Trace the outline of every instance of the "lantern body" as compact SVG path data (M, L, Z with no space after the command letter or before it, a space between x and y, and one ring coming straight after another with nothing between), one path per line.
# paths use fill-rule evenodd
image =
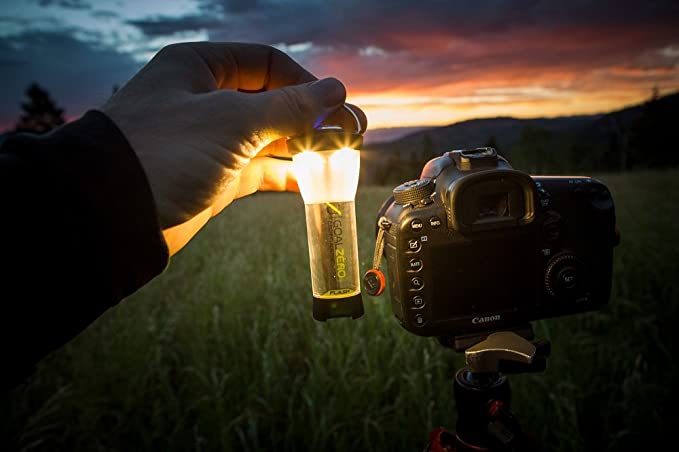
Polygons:
M322 135L319 141L326 144L319 150L313 150L314 136L304 138L310 143L299 152L293 152L293 168L305 205L306 222L315 319L320 320L336 317L359 317L364 313L360 291L360 274L354 201L358 184L360 168L360 150L347 146L341 146L341 141L336 145L328 145L326 136Z

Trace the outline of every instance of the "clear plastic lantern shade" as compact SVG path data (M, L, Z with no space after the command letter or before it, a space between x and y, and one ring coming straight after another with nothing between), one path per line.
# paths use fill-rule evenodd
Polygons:
M339 201L353 201L355 197L358 183L360 168L360 152L346 147L336 150L315 152L311 151L302 152L293 156L293 169L305 204L309 204Z
M312 287L314 302L314 317L320 320L338 316L347 316L358 317L364 313L360 299L360 283L355 211L354 201L357 189L360 169L360 152L355 148L339 146L335 149L321 150L306 150L293 154L293 168L305 205L306 221L309 250ZM328 302L323 309L317 309L318 302ZM357 308L346 308L357 303L361 313L356 313Z

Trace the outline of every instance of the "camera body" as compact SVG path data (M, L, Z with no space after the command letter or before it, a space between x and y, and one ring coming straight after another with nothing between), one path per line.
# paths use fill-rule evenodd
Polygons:
M535 320L597 309L608 302L611 289L613 248L617 243L613 200L607 187L595 179L577 176L532 176L516 170L492 148L478 148L471 150L451 151L428 162L423 169L420 179L404 183L394 189L394 196L385 202L378 216L380 225L385 231L384 254L387 260L392 310L403 327L412 333L423 336L464 336L520 326Z

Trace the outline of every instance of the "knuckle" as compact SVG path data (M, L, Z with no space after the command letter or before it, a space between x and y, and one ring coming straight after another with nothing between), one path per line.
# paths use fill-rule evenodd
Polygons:
M240 153L234 155L234 158L244 159L245 162L256 155L265 145L267 141L265 134L260 130L253 130L243 136L239 147Z
M173 43L165 46L158 52L157 56L164 58L175 58L186 55L194 52L194 43Z
M279 59L285 59L289 58L287 54L279 49L272 46L265 46L267 47L269 52L270 52L270 57L272 60Z
M181 51L182 47L186 47L186 44L182 43L175 43L164 46L161 49L159 52L159 55L170 55L175 54Z
M291 115L302 117L308 117L313 115L316 109L315 103L310 96L305 95L300 89L282 89L281 100L284 103Z

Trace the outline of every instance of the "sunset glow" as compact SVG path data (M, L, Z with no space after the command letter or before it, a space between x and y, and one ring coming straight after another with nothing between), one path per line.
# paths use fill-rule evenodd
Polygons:
M106 0L35 1L9 3L0 20L0 130L11 128L18 118L23 91L32 80L46 87L71 119L106 101L114 86L121 86L166 43L197 40L262 42L280 48L319 77L334 76L346 83L350 101L362 107L367 114L370 128L446 124L472 118L501 116L544 117L605 112L645 101L656 88L661 95L679 90L679 11L674 2L580 1L562 5L544 1L497 1L481 4L427 0L415 2L320 2L309 0L238 2L215 0L121 1L114 11Z
M469 119L504 116L523 118L589 114L601 112L612 111L621 107L642 102L651 96L651 88L622 91L604 91L597 93L564 92L550 97L530 97L516 98L500 95L485 95L438 98L434 96L413 96L411 92L350 96L349 101L363 108L370 120L370 126L374 128L401 126L434 125L445 125Z

